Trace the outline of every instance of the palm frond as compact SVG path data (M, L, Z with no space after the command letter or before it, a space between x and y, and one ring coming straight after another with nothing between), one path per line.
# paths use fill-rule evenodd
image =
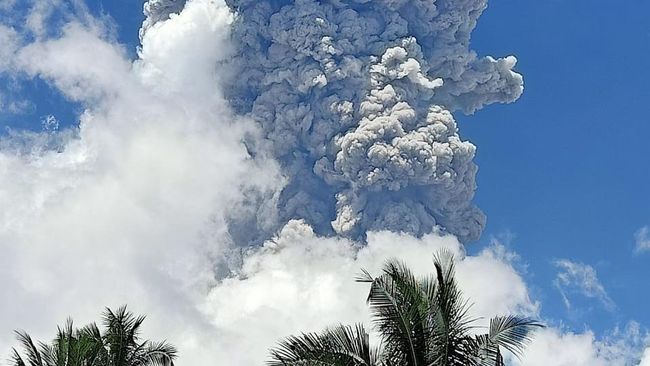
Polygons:
M469 354L472 355L471 365L480 366L503 366L503 358L499 347L491 343L487 334L480 334L482 335L477 335L473 338L469 338L465 343Z
M534 330L544 326L535 320L529 318L513 316L504 316L491 319L490 324L488 337L490 342L506 349L516 356L520 357L527 343L532 340L531 335Z
M175 347L164 341L159 343L146 342L139 346L134 353L134 358L135 362L130 363L130 365L139 366L137 365L150 366L173 366L178 352Z
M468 345L468 336L472 323L476 320L468 317L470 306L469 302L464 299L455 279L455 258L451 251L444 249L434 254L434 267L436 271L436 289L432 303L430 317L433 324L432 329L431 341L433 345L431 349L432 355L429 357L439 364L461 365L470 365L474 358Z
M414 365L423 363L427 348L427 334L430 330L427 318L429 307L427 290L422 287L420 282L413 274L407 266L397 260L390 260L385 263L382 275L373 279L366 270L364 278L356 280L362 282L371 282L371 288L367 300L371 310L374 324L381 335L383 343L387 353L391 354L391 362L401 364Z
M377 352L370 347L369 336L361 324L354 326L341 326L325 330L321 334L311 333L288 337L275 348L271 350L271 359L267 364L271 366L313 366L372 366L377 365Z
M107 350L106 352L114 365L123 365L137 346L137 341L139 328L144 320L144 316L137 317L128 311L126 306L121 306L115 312L108 308L104 309L103 320L106 330L102 337Z
M38 348L30 336L26 332L22 331L16 331L15 333L18 340L21 344L26 354L26 357L29 362L30 366L44 366L43 362L42 357Z
M9 361L10 363L11 361L11 366L26 366L26 364L25 362L18 351L14 348L12 350L12 355Z
M448 250L441 250L434 255L435 276L416 278L406 265L396 260L387 261L380 276L374 277L365 269L356 277L356 281L370 284L370 290L367 298L374 324L382 339L382 345L375 351L374 364L384 366L505 366L501 347L518 356L530 338L531 331L541 325L534 320L509 316L492 319L489 334L473 336L471 331L476 320L469 316L470 304L463 296L455 277L455 261L453 253ZM351 342L360 334L351 332L350 328L340 327L335 331L330 330L320 334L311 333L287 338L271 352L273 358L269 365L357 366L366 364L351 356L360 352L361 348L355 348Z
M140 329L145 316L135 316L124 306L115 311L107 308L103 314L103 321L106 329L103 333L95 323L86 326L80 329L75 328L70 318L65 325L57 328L57 335L51 344L39 343L38 347L28 334L24 332L16 332L18 339L24 350L24 356L14 349L10 361L12 366L174 366L173 362L177 356L177 350L170 344L166 342L153 343L149 341L139 342Z

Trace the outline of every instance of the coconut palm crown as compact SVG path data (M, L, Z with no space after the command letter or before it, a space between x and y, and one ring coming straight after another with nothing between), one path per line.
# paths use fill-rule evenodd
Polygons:
M72 320L68 320L63 328L59 327L56 338L50 345L39 341L37 345L27 333L20 331L16 331L17 337L23 348L22 354L17 349L13 349L13 355L11 359L11 366L173 366L177 353L176 349L171 345L165 342L140 341L140 329L145 317L141 315L137 317L127 311L126 307L121 307L115 312L107 308L103 314L103 324L106 330L102 333L97 325L93 323L80 329L74 329Z
M267 364L271 366L481 366L504 366L503 349L520 356L531 337L531 331L543 326L531 318L512 316L495 317L491 319L487 334L475 335L474 319L468 316L470 305L463 297L454 277L454 258L451 252L443 250L434 255L435 275L419 278L414 275L407 266L396 260L387 261L380 276L374 277L364 270L356 281L370 284L370 291L367 299L374 325L381 339L380 345L376 347L371 346L368 333L361 324L350 326L339 325L318 333L307 333L286 338L275 348L271 350L271 359Z

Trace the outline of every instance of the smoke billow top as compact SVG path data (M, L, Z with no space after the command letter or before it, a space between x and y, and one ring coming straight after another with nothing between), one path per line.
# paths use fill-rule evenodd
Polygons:
M269 198L257 200L258 207L232 218L231 233L236 241L252 241L265 238L290 219L303 218L321 234L337 234L355 238L363 237L368 230L388 230L420 235L430 232L437 226L465 241L478 239L485 225L485 216L472 202L476 185L475 146L461 138L452 112L459 110L470 114L488 104L512 102L522 94L523 78L513 70L516 58L480 58L468 48L470 35L486 5L486 0L449 0L427 1L386 0L276 1L226 0L236 15L232 31L233 57L220 67L230 68L223 89L236 112L250 117L262 127L267 146L281 165L288 181L277 202L278 215L273 226L261 207L267 207ZM144 26L167 17L182 7L182 1L149 1L145 8L148 16ZM251 224L261 230L251 233Z

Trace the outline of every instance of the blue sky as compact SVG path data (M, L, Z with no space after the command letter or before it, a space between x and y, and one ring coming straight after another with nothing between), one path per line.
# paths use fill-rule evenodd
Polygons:
M469 247L470 254L480 251L496 236L521 257L520 263L535 297L542 301L543 315L581 331L586 325L602 334L633 320L650 327L650 316L645 305L649 301L650 253L635 253L635 232L650 222L650 165L650 126L648 119L650 96L650 27L647 20L650 4L640 0L617 2L594 0L589 2L552 0L546 1L494 0L480 20L472 40L473 48L481 54L498 56L515 55L519 60L517 70L525 76L525 94L514 104L489 106L472 116L457 115L463 136L478 146L477 162L480 168L476 201L488 216L488 226L480 242ZM42 82L36 80L23 85L19 93L33 102L35 106L23 115L0 114L0 127L40 129L40 120L51 112L64 124L72 124L81 107L72 105ZM572 310L567 310L554 283L558 269L554 264L560 258L591 265L616 307L608 310L599 300L571 294ZM98 14L103 12L115 18L120 40L131 55L135 55L138 29L142 20L141 8L129 0L91 2L90 7Z
M595 310L575 320L575 327L583 322L601 330L630 318L650 325L650 316L642 304L647 302L650 253L635 254L634 232L650 222L650 199L647 192L650 185L648 103L650 99L650 29L645 16L650 7L645 1L618 2L594 1L587 6L579 1L492 1L473 36L473 45L478 51L498 54L514 54L519 58L518 69L525 75L525 93L519 101L511 105L490 106L471 118L463 118L464 134L480 148L477 159L479 167L477 202L488 214L487 236L509 231L516 234L512 246L530 266L529 273L534 283L540 285L546 311L562 319L566 314L556 292L549 286L556 274L551 262L558 258L567 258L592 265L598 272L599 278L617 305L619 310L610 314Z

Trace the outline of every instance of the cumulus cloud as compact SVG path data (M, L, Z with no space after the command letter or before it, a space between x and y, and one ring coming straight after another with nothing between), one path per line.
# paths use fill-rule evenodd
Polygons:
M614 302L609 296L598 278L596 270L592 266L585 264L571 261L566 259L555 261L555 265L558 269L554 284L561 294L564 302L567 309L571 309L572 305L569 296L574 293L578 293L586 297L598 300L607 310L611 311L615 310L616 306Z
M650 348L647 348L644 352L641 360L639 366L650 366Z
M18 47L20 41L18 32L12 27L0 24L0 80L6 82L2 84L7 84L6 79L7 78L6 74L11 67L13 55ZM13 100L9 88L6 85L0 86L0 113L13 112L18 112L19 110L17 102ZM0 10L4 10L1 7Z
M0 10L9 10L13 8L15 6L16 0L6 0L1 3L0 4Z
M47 1L34 1L27 17L26 16L25 25L30 32L37 37L43 37L47 31L49 20L53 13L61 4L61 0L49 0Z
M10 67L13 53L15 52L18 46L19 42L19 35L17 31L12 27L0 24L0 43L3 47L0 47L0 72L5 72Z
M590 331L576 333L555 328L548 328L536 333L535 342L531 343L521 361L521 365L532 366L545 366L549 365L558 366L590 365L595 366L617 366L638 365L643 348L648 342L648 335L642 331L637 323L632 322L622 329L616 329L606 337L599 339ZM646 361L642 360L639 365L643 366Z
M644 226L638 230L635 234L636 245L636 249L637 253L646 251L650 249L650 227Z
M221 358L226 364L259 365L268 357L268 348L283 336L301 331L315 331L332 324L367 321L369 316L365 302L367 287L353 281L363 267L376 274L388 257L404 259L418 274L430 274L432 270L432 255L439 248L451 249L459 259L458 275L468 297L474 300L474 315L490 316L512 312L535 315L538 306L530 300L526 286L512 266L491 248L476 256L465 256L463 248L456 238L435 233L426 235L420 239L408 235L385 232L370 233L367 245L362 246L348 239L321 237L315 234L312 228L301 221L291 221L282 230L277 237L265 243L263 247L246 257L238 277L226 279L211 291L204 308L222 335L218 340L224 348ZM488 284L497 281L508 286L492 286Z
M275 164L260 153L253 159L242 141L256 139L256 126L230 113L209 73L167 60L175 55L143 45L143 54L135 66L126 58L124 50L80 22L66 24L60 37L21 45L14 54L15 66L22 73L47 80L66 96L86 106L77 131L46 131L42 133L18 133L0 138L0 232L0 285L3 289L0 344L4 355L13 342L10 329L25 328L38 337L50 337L55 324L71 314L81 322L94 319L103 306L129 303L135 311L148 313L159 320L148 325L153 334L175 334L174 341L190 355L195 339L211 340L215 335L196 306L216 279L215 266L224 260L228 242L223 213L237 210L247 191L275 191L282 181ZM229 9L207 1L196 1L188 12L166 27L192 25L194 33L177 33L176 41L199 63L217 65L227 45L217 42L229 28ZM172 83L192 77L199 92L180 98ZM195 49L188 46L197 34L212 40L211 48L195 43ZM160 70L168 75L157 89L150 70ZM187 365L201 363L188 357ZM161 43L152 34L151 45ZM156 30L165 34L162 23Z

